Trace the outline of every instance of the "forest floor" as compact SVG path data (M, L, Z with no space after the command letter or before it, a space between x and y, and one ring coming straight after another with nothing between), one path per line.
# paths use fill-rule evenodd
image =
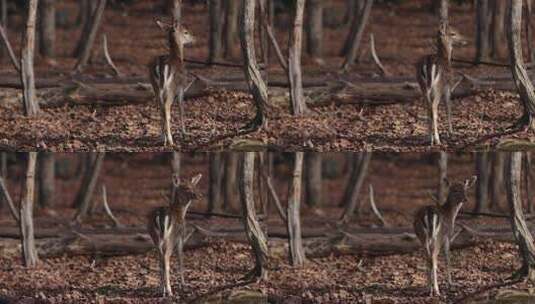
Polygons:
M288 97L271 91L273 107L267 127L252 133L237 135L238 130L249 122L254 115L253 101L247 93L217 89L185 102L185 121L189 133L183 138L179 132L178 107L173 108L173 132L177 150L188 151L263 149L284 151L305 150L328 151L360 151L373 149L379 151L481 150L490 147L531 147L535 134L531 131L510 132L509 129L521 115L521 105L516 93L497 91L491 88L454 101L453 112L454 133L447 134L444 111L441 112L440 132L444 145L432 148L428 145L426 110L412 80L409 86L414 97L408 101L390 104L373 105L350 96L341 101L335 96L319 106L313 106L311 113L302 117L294 117L289 114ZM162 151L172 149L163 147L160 139L159 114L146 85L135 88L149 94L144 103L117 106L83 105L44 106L40 117L26 118L22 114L20 89L1 89L0 99L0 150L88 151L93 150L122 151ZM398 5L377 4L372 12L371 23L364 36L362 50L369 49L369 34L374 33L378 52L391 77L414 78L414 63L423 55L431 52L434 18L427 10L427 1L405 1ZM165 52L164 36L153 23L155 1L141 1L125 10L106 10L102 31L108 35L110 50L119 68L125 77L146 77L146 67L151 58ZM326 46L325 65L320 67L310 57L304 56L304 81L320 76L330 79L349 78L355 85L362 81L381 81L376 68L365 51L361 61L347 74L340 73L336 67L342 64L338 56L347 28L328 26L325 31ZM78 28L62 28L58 30L59 55L56 61L36 59L38 79L69 75L75 60L70 57L73 38L79 35ZM207 53L206 9L202 6L185 6L185 22L198 37L200 42L187 50L187 58L204 61ZM474 35L474 13L470 6L456 6L452 7L452 24L471 40ZM458 70L474 77L509 77L510 71L506 68L483 66L477 67L455 64ZM207 67L197 65L191 71L214 79L220 77L243 77L241 68ZM100 58L100 52L96 52L94 63L85 73L95 79L113 79L112 75ZM277 16L280 25L277 31L279 43L286 46L288 15ZM332 23L343 15L342 1L330 1L331 11L327 19ZM455 50L455 58L473 59L473 47ZM14 15L9 37L17 37L23 21ZM6 59L0 66L0 77L16 77ZM76 15L74 2L66 1L58 5L72 18ZM44 103L59 93L42 88L37 94ZM320 87L307 93L311 99L329 92L330 87ZM269 74L285 77L274 62L268 69ZM20 44L19 39L12 39L16 49Z
M180 289L175 262L172 269L173 288L184 302L211 303L227 303L223 299L232 295L256 299L245 303L259 303L259 298L274 303L385 303L472 303L519 292L529 295L534 285L521 283L498 288L519 266L516 248L513 244L481 239L475 245L454 250L452 261L455 285L450 288L446 285L444 275L440 276L442 297L438 299L429 298L426 286L425 262L421 251L380 256L363 253L344 255L332 254L324 257L310 258L303 268L293 268L287 262L287 249L278 247L272 249L269 265L268 280L231 288L224 288L239 281L252 267L250 248L242 242L227 241L214 237L203 246L186 251L185 262L186 285ZM21 264L19 240L0 237L0 303L24 299L24 303L169 303L171 299L160 299L158 288L158 263L155 251L137 255L107 257L95 255L72 256L66 255L45 259L34 269L26 269ZM151 208L162 204L170 175L169 169L160 154L111 155L104 161L101 182L107 186L110 205L121 222L128 227L144 227L145 216ZM363 190L369 183L374 185L377 205L391 227L410 227L415 207L432 203L428 193L436 188L436 168L425 154L405 154L401 155L377 154L371 164L369 176ZM343 154L325 154L324 159L331 159L334 165L327 170L324 182L324 205L321 209L308 207L305 199L302 210L303 232L332 227L340 216L342 210L336 206L342 195L347 173ZM80 182L71 177L76 173L76 159L74 155L58 156L59 165L56 202L53 208L36 210L37 229L48 227L62 227L69 230L68 222L75 212L70 206ZM452 156L449 171L450 180L466 178L473 172L471 153ZM369 208L367 191L363 191L361 214L350 226L375 229L379 223ZM200 172L206 174L206 155L186 156L183 169L185 177ZM290 173L286 165L279 160L275 168L275 184L284 202ZM197 218L194 223L207 229L242 225L235 219L210 218L201 219ZM83 228L113 229L98 205L94 214L83 222ZM482 225L509 226L505 219L462 217L459 221L476 229ZM10 167L8 186L15 198L19 196L18 188L23 172L17 167ZM266 223L268 231L284 227L273 210ZM5 210L0 215L0 227L16 227ZM204 211L207 203L203 200L192 207L192 211ZM207 189L207 178L202 178L200 189ZM469 210L474 206L470 202L462 210ZM274 236L270 245L276 244ZM440 274L444 274L441 262Z

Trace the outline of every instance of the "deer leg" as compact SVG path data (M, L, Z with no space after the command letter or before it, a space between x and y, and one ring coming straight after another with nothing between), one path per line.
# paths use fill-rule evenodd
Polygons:
M439 249L435 247L433 248L432 257L432 268L433 286L433 290L435 295L439 296L440 294L438 280L438 276L437 269Z
M186 286L185 285L185 282L183 268L183 251L184 241L182 237L180 237L178 238L177 247L178 263L180 278L182 287Z
M184 118L184 103L183 105L184 99L184 89L183 87L179 87L178 91L178 95L179 113L181 123L182 135L185 136L186 134L186 130Z
M446 266L447 281L450 286L453 285L450 268L450 257L449 253L450 249L450 240L448 239L445 240L443 251L444 249L444 254Z
M451 119L451 87L448 85L446 85L444 89L444 101L446 105L447 114L448 126L448 130L451 136L452 133L453 135L453 127Z
M171 114L172 98L168 98L164 104L165 126L166 141L170 146L174 145L173 140L171 129Z
M167 292L166 288L165 265L165 260L163 252L161 248L159 248L159 254L160 274L160 290L163 296L165 297Z
M432 119L433 131L434 141L437 145L441 144L439 136L438 127L438 109L440 98L435 97L432 104Z
M166 244L164 251L163 262L164 260L164 272L163 270L165 282L164 289L164 296L173 296L173 294L170 282L170 260L172 253L172 246L167 246L170 244ZM165 242L168 243L168 241Z
M430 145L433 146L435 137L434 139L433 129L434 131L433 124L433 115L432 106L431 102L428 102L427 106L428 114L428 129L430 137Z
M166 133L166 124L165 119L166 121L166 115L165 111L164 106L163 104L160 104L160 112L161 120L160 124L161 128L161 133L162 141L164 142L164 146L167 146L168 143Z

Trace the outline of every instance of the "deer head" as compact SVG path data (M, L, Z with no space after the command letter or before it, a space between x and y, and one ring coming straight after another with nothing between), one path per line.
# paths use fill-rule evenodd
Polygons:
M442 28L438 31L437 36L437 41L438 53L442 56L446 56L449 63L451 60L453 47L462 47L468 45L468 39L457 31L457 30L451 27Z
M447 199L445 205L449 205L450 209L452 207L456 209L460 209L462 205L467 201L467 192L475 183L477 179L476 175L461 182L454 182L451 185L447 179L445 181L448 186L449 190Z
M196 38L190 32L187 28L176 23L171 24L160 20L155 20L156 23L160 29L169 35L169 39L173 42L183 46L194 44L196 42Z
M198 183L202 177L202 174L197 174L189 180L188 179L179 181L176 177L173 178L173 182L175 189L176 194L175 196L175 200L170 203L178 206L182 206L186 209L188 208L192 201L196 200L201 198L202 196L198 191L196 187Z

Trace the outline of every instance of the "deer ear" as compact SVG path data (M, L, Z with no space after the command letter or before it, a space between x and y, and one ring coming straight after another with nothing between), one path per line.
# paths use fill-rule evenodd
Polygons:
M198 174L191 179L191 184L194 186L196 186L202 177L202 174Z
M477 180L477 176L473 175L475 176L473 176L465 181L465 188L468 188L466 189L473 187Z
M155 20L155 22L161 30L166 31L168 31L171 27L171 25L164 22L160 20Z

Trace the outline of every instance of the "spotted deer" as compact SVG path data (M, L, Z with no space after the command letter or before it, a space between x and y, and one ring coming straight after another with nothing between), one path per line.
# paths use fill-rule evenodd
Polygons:
M425 206L418 210L415 217L414 224L414 229L417 236L425 250L427 265L428 283L430 290L430 295L440 295L438 283L437 270L438 256L442 248L446 264L447 279L450 286L452 283L449 254L450 248L450 243L454 237L455 220L462 206L467 200L467 190L472 187L475 182L476 178L475 176L462 182L456 182L450 185L446 180L449 187L447 198L443 205L429 206Z
M451 119L451 107L450 98L451 92L452 70L451 65L452 51L454 46L463 46L467 44L467 40L455 30L448 27L449 28L439 30L437 34L437 49L436 54L427 55L420 59L416 66L416 77L423 95L424 95L428 114L429 129L431 145L435 144L440 145L441 143L438 130L438 110L439 104L443 98L447 106L448 129L451 134L453 130Z
M184 64L184 46L194 44L195 38L187 29L176 22L168 24L156 19L157 24L167 35L169 50L169 54L156 57L149 66L150 79L160 111L162 136L165 145L174 145L171 129L171 108L174 101L178 98L180 120L182 133L185 134L185 126L183 114L183 102L184 94L189 85L186 68Z
M149 233L154 243L158 250L160 263L160 273L161 285L163 296L172 296L173 294L170 282L170 259L176 246L178 259L181 284L185 284L183 269L183 248L186 238L186 223L185 216L192 202L200 198L200 194L197 193L196 186L203 175L198 174L189 181L182 180L179 184L173 181L174 185L169 206L156 208L149 214L148 229Z

